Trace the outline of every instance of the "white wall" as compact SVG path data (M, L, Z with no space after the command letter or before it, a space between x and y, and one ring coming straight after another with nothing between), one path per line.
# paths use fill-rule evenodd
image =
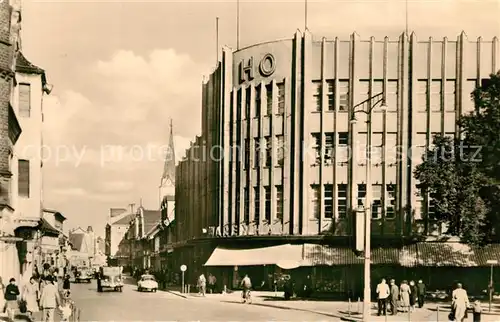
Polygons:
M43 112L42 108L43 104L43 92L41 79L41 75L31 75L16 73L16 79L19 84L23 83L30 84L31 92L30 100L31 102L31 111L29 117L24 117L19 114L19 85L15 87L13 89L11 101L22 130L20 137L14 148L14 156L12 162L12 170L13 174L12 185L13 208L15 209L18 216L27 218L40 217L42 206L42 169L41 165L42 159L42 140ZM18 159L30 160L30 188L29 197L24 197L18 196Z
M111 228L111 235L110 252L111 256L115 256L118 252L119 248L119 245L124 238L129 226L127 225L112 225Z

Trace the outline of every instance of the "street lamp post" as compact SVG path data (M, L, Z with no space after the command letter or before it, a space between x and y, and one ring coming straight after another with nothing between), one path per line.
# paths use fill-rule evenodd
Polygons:
M371 213L370 215L372 199L371 175L372 161L371 155L372 133L372 112L377 105L381 103L381 109L384 113L387 109L384 92L382 92L360 103L353 107L350 120L351 124L356 124L355 113L363 113L367 115L366 156L366 165L365 174L366 178L365 183L366 186L364 212L365 233L364 250L364 285L363 308L363 321L368 322L370 319L371 305ZM368 103L368 107L366 110L362 109L356 110L356 108L365 104ZM379 98L374 104L370 104L373 100Z
M489 294L489 312L491 312L493 295L493 267L494 265L498 265L498 261L496 260L487 260L487 264L491 265L490 266L490 277Z

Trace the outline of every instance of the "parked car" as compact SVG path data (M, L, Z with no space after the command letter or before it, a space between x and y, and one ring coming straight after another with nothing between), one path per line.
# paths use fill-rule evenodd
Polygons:
M138 282L138 291L140 292L145 291L149 291L156 292L158 288L158 284L154 276L149 274L143 274Z

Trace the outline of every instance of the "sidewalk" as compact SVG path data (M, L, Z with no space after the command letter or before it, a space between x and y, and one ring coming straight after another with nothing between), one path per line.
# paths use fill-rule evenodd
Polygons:
M278 292L277 295L273 292L264 292L252 291L252 305L255 305L280 309L302 311L314 313L347 321L361 321L362 315L363 304L355 302L351 303L339 301L326 301L293 299L286 302L283 298L283 292ZM417 308L412 314L400 312L396 315L380 316L376 316L377 308L376 303L372 303L372 310L373 317L369 320L374 321L448 321L448 315L450 311L449 306L443 303L427 303L423 309ZM180 288L177 290L171 288L166 291L171 293L188 299L205 300L211 300L226 303L241 303L241 291L236 291L226 294L207 294L206 297L202 297L195 293L185 294L180 293ZM493 310L490 314L488 311L488 304L483 305L482 321L495 322L500 322L500 312Z

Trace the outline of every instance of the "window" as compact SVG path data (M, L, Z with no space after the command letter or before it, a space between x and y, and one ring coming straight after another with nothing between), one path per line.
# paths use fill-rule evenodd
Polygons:
M271 220L271 191L270 186L266 186L264 187L265 193L265 219L269 224Z
M369 85L370 85L369 81L366 81L362 80L360 81L359 82L357 91L358 93L358 97L354 104L357 104L366 101L369 97ZM358 108L362 109L361 108L366 110L367 108L367 104L362 104L365 106L361 106ZM376 93L373 94L376 95Z
M348 162L349 158L348 139L348 133L346 132L338 132L338 150L337 148L338 155L335 156L336 159L338 164L342 165L347 162Z
M358 206L364 206L366 194L366 185L364 184L358 184L357 199L358 199L357 204L358 202Z
M244 221L245 223L249 223L250 218L250 214L249 195L249 191L248 187L245 187L244 190Z
M283 218L283 200L284 202L283 193L283 186L281 185L277 185L276 188L276 218L282 220Z
M339 94L339 111L344 112L348 111L349 97L349 81L339 81L339 90L338 88Z
M427 80L419 80L417 83L416 93L417 95L417 112L424 113L427 111L427 84L428 84Z
M313 81L314 92L313 96L314 100L314 112L321 112L322 108L322 86L321 82L317 81L315 81L314 83Z
M338 144L342 146L343 145L348 145L348 132L339 132L338 135Z
M251 92L250 87L248 87L245 92L245 119L250 119L250 108L251 96Z
M387 111L390 112L396 112L398 107L398 81L396 80L388 80L387 85L387 92L386 96L387 102Z
M283 166L284 162L285 147L284 142L284 136L282 135L278 135L277 138L277 161L279 166Z
M454 80L447 80L445 84L445 93L444 97L445 103L445 110L448 112L455 112L455 108L456 101L455 97L456 89L456 81Z
M326 165L330 165L333 163L334 151L334 139L335 141L334 133L325 133L325 149L324 162Z
M241 119L241 115L242 101L242 89L239 89L237 92L237 96L236 115L237 115L236 119L239 120Z
M262 152L260 149L260 139L256 138L254 141L254 162L254 167L257 168L259 167L260 163L260 156Z
M265 146L266 151L265 160L265 166L270 168L271 164L272 144L272 138L270 137L265 137L265 141L266 147Z
M338 217L342 219L347 217L347 185L345 184L339 184L337 187L337 199L338 205L337 207Z
M29 197L30 195L30 164L29 160L18 160L18 195L22 197Z
M272 110L273 108L272 104L273 92L273 88L272 84L268 84L270 85L266 85L266 90L267 96L266 94L267 100L266 111L266 115L268 115L268 116L272 114Z
M19 115L22 117L30 117L31 107L31 91L30 84L19 84Z
M315 155L315 160L314 165L319 165L321 161L321 134L319 133L312 133L312 140L313 148Z
M258 223L260 219L260 187L254 187L254 198L255 196L254 203L254 212L255 222L257 222Z
M245 139L245 145L244 166L247 171L250 167L250 141L249 139Z
M283 83L279 83L277 84L278 90L278 113L279 115L283 115L284 114L285 106L285 84Z
M324 208L325 218L333 218L334 214L333 209L333 185L331 184L326 184L324 187Z
M386 212L385 217L388 218L394 218L395 216L395 211L396 191L395 187L396 188L394 184L387 184L386 187L387 194L386 205Z
M474 79L468 79L463 86L463 90L467 95L467 99L463 100L462 114L467 114L470 112L474 111L475 105L472 96L471 96L476 87L476 80Z
M328 107L328 111L334 111L335 109L335 97L334 86L334 82L333 80L329 80L328 82L327 80L327 93Z
M428 218L431 220L435 220L436 218L437 213L436 208L436 204L435 195L431 193L430 195L429 193L428 210Z
M255 86L255 116L256 118L260 117L261 113L261 86L257 86L256 88Z
M311 185L311 214L312 218L318 219L320 216L320 200L321 194L319 185Z
M430 103L431 111L441 111L441 84L442 84L441 80L434 80L431 82L430 95Z
M372 214L372 218L375 219L381 218L382 202L382 185L377 184L373 184L375 185L372 185Z

